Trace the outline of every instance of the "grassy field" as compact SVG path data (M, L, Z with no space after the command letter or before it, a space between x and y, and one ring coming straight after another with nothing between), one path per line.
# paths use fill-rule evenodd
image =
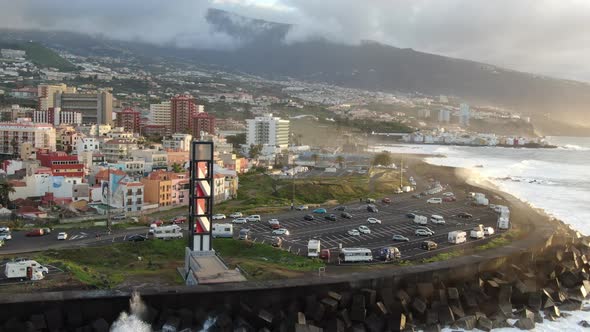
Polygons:
M105 289L136 285L144 283L163 285L179 285L183 282L176 268L184 265L184 251L186 244L186 240L174 240L170 241L150 240L145 242L116 244L104 247L91 247L57 250L48 250L31 257L42 264L55 266L69 273L76 282L95 288ZM226 261L230 268L238 266L245 271L247 279L269 279L299 276L309 271L315 271L324 264L320 261L308 259L267 245L229 239L214 239L213 246L220 256Z
M367 175L354 175L338 177L331 177L296 179L293 191L293 179L276 179L266 174L260 173L245 174L240 176L240 185L237 199L224 202L215 206L215 212L230 213L234 211L240 211L244 213L266 213L289 207L294 193L295 204L309 204L313 205L345 203L368 197L378 198L392 194L394 189L399 186L399 174L394 171L375 170Z

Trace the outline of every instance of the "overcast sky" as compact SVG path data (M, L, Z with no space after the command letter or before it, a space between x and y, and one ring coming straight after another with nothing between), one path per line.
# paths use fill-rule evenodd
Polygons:
M321 36L334 41L353 44L366 39L373 40L399 47L409 47L422 51L485 62L519 70L590 81L590 0L170 0L0 0L0 27L66 30L104 34L115 38L140 40L157 43L174 42L181 46L194 46L214 48L231 46L234 41L228 36L212 32L203 17L208 7L230 10L239 14L270 20L296 24L287 37L290 42Z

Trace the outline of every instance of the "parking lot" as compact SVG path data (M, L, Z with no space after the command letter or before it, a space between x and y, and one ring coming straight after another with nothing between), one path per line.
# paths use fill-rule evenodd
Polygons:
M288 229L289 235L283 237L282 248L301 255L307 255L307 243L311 238L320 240L322 249L331 249L332 257L336 257L340 245L344 248L358 247L372 249L376 249L388 246L396 246L401 252L403 259L411 259L419 257L427 252L419 247L424 240L430 240L438 243L438 251L452 245L447 242L448 232L459 230L468 231L480 224L496 228L497 215L489 208L472 206L472 201L462 197L465 194L458 194L458 200L454 202L444 202L440 204L430 204L425 202L429 197L417 199L408 194L391 196L392 204L384 204L379 201L375 204L380 212L372 213L367 211L367 203L355 203L347 206L346 211L352 215L352 219L345 219L340 217L341 211L335 211L333 207L327 209L328 214L333 213L337 216L337 221L327 221L322 214L314 214L316 220L309 221L304 219L305 214L312 214L312 210L304 211L294 211L278 215L263 215L261 222L252 222L245 225L234 225L234 234L235 238L241 228L248 228L251 232L251 239L257 242L269 243L274 236L268 223L268 219L277 218L280 222L280 227ZM432 236L424 237L413 234L419 225L405 215L410 212L429 217L434 214L443 216L446 222L444 225L437 225L430 222L426 225L436 233ZM357 236L348 235L347 231L358 227L365 224L371 230L370 234L361 234ZM391 240L393 234L399 234L409 238L410 242L395 242ZM474 216L470 219L461 219L456 216L462 212L467 212ZM366 219L372 217L381 220L382 224L369 224ZM230 220L216 222L221 223L232 222ZM473 240L468 238L468 242Z

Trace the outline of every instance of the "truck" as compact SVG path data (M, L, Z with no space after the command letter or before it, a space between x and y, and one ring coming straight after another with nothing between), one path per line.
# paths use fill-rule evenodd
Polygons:
M466 232L462 231L453 231L448 233L448 242L452 244L459 244L464 243L466 242L467 234Z
M212 236L215 238L219 237L220 238L232 238L233 236L233 225L231 224L213 224L212 229Z
M320 240L316 239L312 239L308 241L308 252L307 256L310 257L318 257L319 254L321 249L321 245Z
M508 217L502 217L502 216L498 218L497 223L497 228L505 230L510 228L510 224L509 219Z
M10 262L6 263L5 270L5 276L10 279L31 280L35 281L44 279L45 276L48 272L48 268L41 265L37 262L33 260L25 260L21 261L15 262Z
M489 204L489 200L487 198L483 197L477 197L476 195L475 200L475 204L477 205L484 206L488 206Z
M472 229L470 232L470 237L472 238L479 239L484 238L485 234L484 232L483 225L480 224Z
M425 216L420 215L416 215L413 220L415 224L426 225L428 224L428 218Z

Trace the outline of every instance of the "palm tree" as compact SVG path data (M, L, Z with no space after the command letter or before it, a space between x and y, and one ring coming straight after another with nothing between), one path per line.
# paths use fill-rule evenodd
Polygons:
M311 155L311 159L313 160L314 164L318 164L317 163L319 159L319 155L315 153Z
M175 162L172 166L172 171L175 173L181 173L185 171L180 164L176 163Z
M12 183L10 183L4 179L5 180L0 180L0 202L4 207L8 206L9 201L10 203L9 195L10 193L14 193L15 191L14 187Z
M335 160L336 162L337 163L338 163L340 168L343 168L345 160L345 158L344 157L339 155L340 156L337 156Z

